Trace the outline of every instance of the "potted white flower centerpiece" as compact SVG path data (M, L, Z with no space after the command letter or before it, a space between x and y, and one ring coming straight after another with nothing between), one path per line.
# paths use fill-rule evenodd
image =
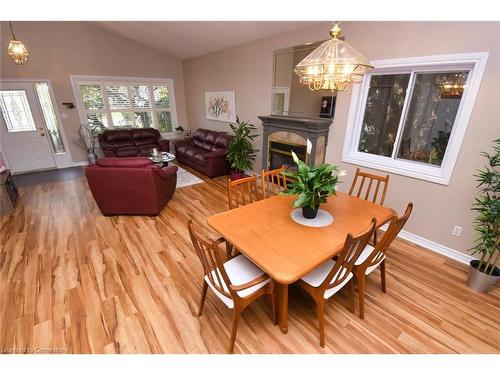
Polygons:
M297 172L287 171L282 173L291 180L287 185L287 189L282 192L283 195L298 195L297 199L293 202L293 208L301 207L303 216L308 219L313 219L316 217L320 204L327 202L328 197L336 194L336 190L339 178L345 175L345 171L339 171L338 166L329 164L324 164L314 167L310 167L302 161L298 159L297 155L292 150L292 157L298 168Z

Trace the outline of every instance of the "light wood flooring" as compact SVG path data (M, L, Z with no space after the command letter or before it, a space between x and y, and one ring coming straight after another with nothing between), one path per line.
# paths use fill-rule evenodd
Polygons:
M101 216L88 187L84 176L69 180L49 182L21 188L21 198L13 216L0 218L0 353L25 352L106 353L225 353L228 344L231 312L209 291L203 317L196 317L202 282L202 268L190 244L186 224L189 215L206 225L205 217L228 209L224 177L178 189L159 217L124 216L110 218ZM378 271L370 275L367 287L365 320L348 311L344 291L332 298L325 307L326 348L322 349L318 344L317 325L314 303L297 288L291 287L289 309L289 332L285 335L270 321L268 300L263 298L243 312L236 340L235 353L500 353L500 288L496 287L488 296L474 293L465 286L467 266L403 241L396 241L387 257L387 295L380 292Z

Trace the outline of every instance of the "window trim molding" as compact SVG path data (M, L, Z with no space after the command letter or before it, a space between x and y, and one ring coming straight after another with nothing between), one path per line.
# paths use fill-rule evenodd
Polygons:
M361 83L353 86L341 161L423 180L444 185L449 184L469 122L479 90L489 54L488 52L454 54L414 57L371 61L374 68L370 73L366 75ZM460 105L441 166L435 166L418 162L392 158L360 152L357 150L368 91L369 77L374 74L406 72L413 70L423 71L463 69L465 67L470 69L465 90ZM409 94L410 86L407 93Z
M166 84L169 88L169 98L170 106L164 110L170 112L172 121L172 132L161 132L162 135L170 135L174 133L178 124L174 82L171 78L132 77L122 76L102 76L80 75L70 75L71 84L76 103L80 121L83 124L87 123L86 111L84 107L81 95L78 87L80 83L93 83L93 82L102 86L104 83L117 84L145 84L150 86L156 84ZM105 107L97 112L104 113L112 121L110 112L114 112L109 107L109 103L106 90L104 90L102 94ZM116 112L123 111L119 109L115 109ZM153 104L151 110L154 114ZM141 112L138 108L135 112ZM111 127L108 129L112 129L115 127ZM145 111L148 109L142 109Z

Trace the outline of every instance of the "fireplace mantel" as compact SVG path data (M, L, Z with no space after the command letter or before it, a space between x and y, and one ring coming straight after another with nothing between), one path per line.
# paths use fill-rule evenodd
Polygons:
M332 123L332 119L318 118L306 118L290 116L268 115L270 116L258 116L262 122L263 128L263 154L262 163L263 169L267 169L269 161L269 136L275 132L282 131L294 133L311 142L312 146L311 151L311 155L315 156L318 146L322 147L326 150L328 138L329 128ZM322 160L315 160L315 157L309 158L308 162L311 166L323 163L325 152L323 152ZM318 145L318 141L324 136L324 140L320 146Z

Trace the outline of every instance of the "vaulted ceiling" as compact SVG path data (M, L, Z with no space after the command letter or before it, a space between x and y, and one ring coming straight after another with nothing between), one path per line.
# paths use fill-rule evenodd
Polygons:
M188 59L252 41L285 33L294 30L310 26L319 23L318 21L251 21L247 22L233 21L204 21L200 22L194 21L134 22L122 22L100 21L94 23L99 27L159 50L180 59Z

